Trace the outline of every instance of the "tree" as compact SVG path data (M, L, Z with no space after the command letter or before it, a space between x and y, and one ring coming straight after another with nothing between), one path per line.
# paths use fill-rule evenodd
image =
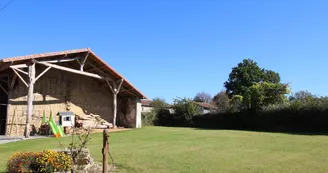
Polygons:
M232 71L229 75L229 79L224 84L227 93L230 99L231 99L237 96L242 99L243 106L247 109L257 109L262 106L275 103L280 101L288 92L288 85L280 83L280 75L272 70L267 70L259 67L256 62L250 59L245 59L236 67L232 68Z
M214 96L211 103L217 107L217 112L222 113L228 111L229 108L230 110L230 103L229 98L226 92L227 91L222 91L220 92Z
M169 106L170 105L166 103L165 99L160 98L156 97L157 98L154 98L150 105L153 107L153 111L155 111L158 115L158 113Z
M290 101L296 101L300 100L299 101L312 99L317 97L310 92L308 91L304 91L302 90L297 92L296 93L288 99L290 99Z
M273 83L266 82L262 82L260 83L256 83L250 87L248 91L243 99L244 103L250 105L250 108L255 109L259 109L265 106L267 106L271 104L283 103L286 99L285 94L289 93L288 89L288 85L287 84Z
M199 92L201 93L197 93L193 100L196 102L203 102L210 103L212 100L212 98L210 94L205 92Z
M192 118L195 116L201 114L199 106L192 100L187 98L176 98L178 99L174 99L173 109L174 109L176 117L185 125L191 125L192 123Z
M158 120L163 112L165 112L167 109L169 105L164 99L156 97L156 98L152 99L154 100L149 104L154 108L149 112L143 112L142 115L142 123L145 125L153 125L157 124Z

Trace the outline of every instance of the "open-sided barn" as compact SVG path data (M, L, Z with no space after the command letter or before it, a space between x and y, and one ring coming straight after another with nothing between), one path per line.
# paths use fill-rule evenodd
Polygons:
M6 58L0 59L0 134L8 134L12 132L29 137L32 127L39 127L41 124L41 117L45 111L47 116L51 112L55 114L62 111L71 111L78 115L94 114L99 116L113 125L138 128L141 128L141 107L140 100L146 97L120 74L102 60L94 53L89 49L80 49L78 50L72 50Z

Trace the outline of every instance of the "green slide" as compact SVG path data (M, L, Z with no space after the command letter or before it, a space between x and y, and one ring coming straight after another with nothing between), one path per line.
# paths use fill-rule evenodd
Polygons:
M63 127L61 126L56 126L58 127L58 131L61 137L65 136L65 134L63 130Z
M58 137L62 137L66 135L65 134L63 131L63 127L61 126L57 126L52 117L52 112L50 112L49 123L50 126L54 136Z
M58 129L56 125L52 119L50 119L49 122L49 124L51 128L51 130L54 136L55 134L55 137L58 133Z

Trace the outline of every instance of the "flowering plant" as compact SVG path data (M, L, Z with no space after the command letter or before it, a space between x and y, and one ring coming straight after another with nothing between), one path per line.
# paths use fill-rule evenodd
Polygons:
M9 159L7 165L7 171L10 173L15 173L36 172L41 172L45 173L56 172L62 172L70 170L72 167L72 160L70 156L65 154L64 152L59 152L51 150L45 150L41 152L18 152L13 154Z
M59 152L50 150L45 150L37 154L36 160L36 164L39 172L56 172L61 172L70 170L72 167L72 161L71 157L67 155L63 152Z
M35 153L29 152L15 152L9 159L7 165L7 169L9 173L18 173L29 172L33 172L34 169L35 171Z

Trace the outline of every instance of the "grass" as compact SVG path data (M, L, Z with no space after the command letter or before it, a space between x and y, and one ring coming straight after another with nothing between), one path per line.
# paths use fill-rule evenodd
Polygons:
M110 149L115 161L122 172L147 172L151 173L156 172L233 172L295 172L299 173L304 172L328 172L328 136L295 135L278 133L270 133L239 131L225 130L204 130L188 128L152 127L147 127L142 129L120 132L111 133L110 142ZM0 145L0 172L4 172L7 159L16 151L38 151L44 149L59 148L56 139L52 138L50 139L43 139L29 140L5 144ZM101 152L102 144L102 133L92 134L92 140L89 147L95 160L100 162L102 158Z

